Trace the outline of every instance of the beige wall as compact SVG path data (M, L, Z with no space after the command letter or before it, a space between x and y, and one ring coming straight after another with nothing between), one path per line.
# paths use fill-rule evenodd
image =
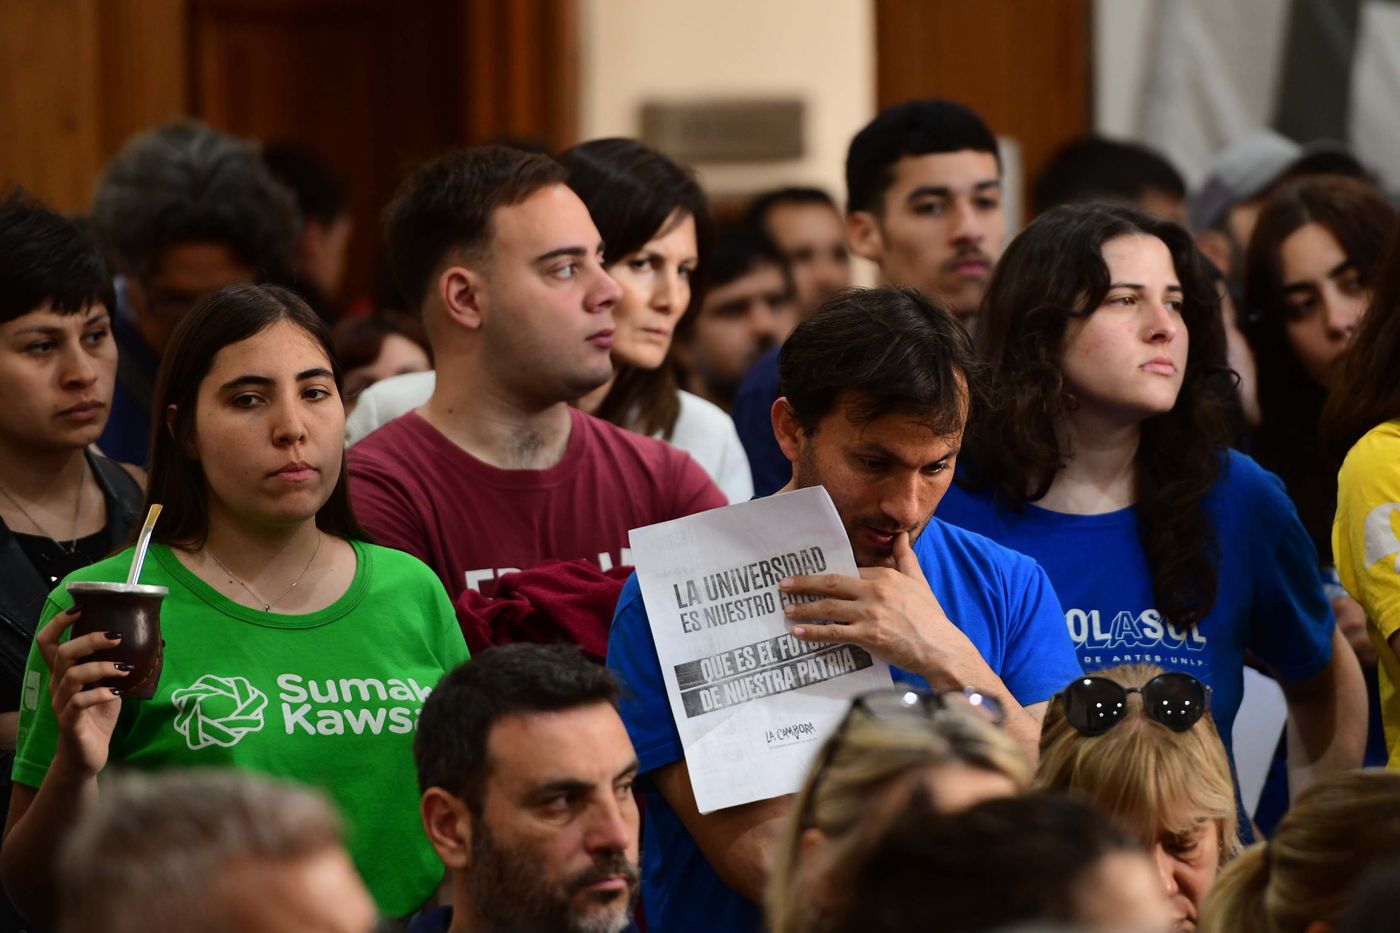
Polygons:
M875 108L874 0L581 0L582 82L580 138L638 134L643 101L681 102L698 99L794 96L806 102L805 157L793 161L696 166L709 190L716 195L741 194L776 184L806 183L824 186L840 201L844 200L843 166L846 147L852 134L873 116Z

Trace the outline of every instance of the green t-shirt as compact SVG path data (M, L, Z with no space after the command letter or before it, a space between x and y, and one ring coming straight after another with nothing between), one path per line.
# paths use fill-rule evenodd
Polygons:
M451 605L437 577L414 556L353 541L358 566L347 593L323 611L291 616L251 609L227 599L187 569L166 546L153 545L140 582L169 588L161 613L165 660L157 691L152 700L125 700L111 744L111 763L140 770L220 766L256 771L325 788L339 805L347 823L347 846L384 915L406 916L432 896L444 869L421 829L412 741L423 702L443 674L467 660L468 652ZM38 788L55 753L57 736L46 667L36 647L31 649L25 674L14 782ZM133 556L131 549L71 574L66 580L124 581ZM63 584L47 598L42 623L73 604Z

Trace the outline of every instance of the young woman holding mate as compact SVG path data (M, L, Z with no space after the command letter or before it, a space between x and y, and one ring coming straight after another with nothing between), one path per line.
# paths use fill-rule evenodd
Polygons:
M99 792L97 777L114 760L136 770L229 765L322 786L337 800L350 822L349 848L384 914L406 916L432 896L442 869L419 829L411 747L413 722L427 690L468 655L451 607L434 574L409 555L367 544L349 508L343 457L344 413L339 394L340 374L323 323L305 303L284 288L237 285L214 292L181 321L162 364L155 394L165 422L154 438L147 502L165 506L140 581L169 588L161 613L165 665L153 700L122 703L120 688L86 687L126 672L113 663L84 661L94 651L117 643L100 632L65 641L64 634L78 616L63 584L50 594L28 664L12 799L0 863L7 889L25 895L25 914L42 924L52 916L54 858L86 797ZM130 548L64 580L124 580L133 555Z

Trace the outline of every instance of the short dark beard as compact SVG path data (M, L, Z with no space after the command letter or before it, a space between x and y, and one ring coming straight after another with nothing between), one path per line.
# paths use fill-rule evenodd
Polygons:
M567 879L550 878L543 873L538 857L527 848L499 844L481 820L477 822L472 841L472 869L470 873L470 891L471 901L482 930L494 933L619 933L627 926L639 892L639 872L623 851L612 851L598 856L590 868ZM615 875L623 876L628 883L626 896L626 909L619 913L605 914L599 910L580 915L573 906L574 894L580 887Z

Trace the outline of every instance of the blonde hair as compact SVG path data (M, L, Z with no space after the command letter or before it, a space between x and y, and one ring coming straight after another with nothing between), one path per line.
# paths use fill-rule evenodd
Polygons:
M1301 933L1314 921L1335 921L1348 904L1355 886L1370 868L1400 851L1400 773L1378 769L1341 773L1319 781L1303 791L1281 821L1271 842L1253 845L1222 873L1203 903L1200 932Z
M829 740L793 803L771 871L765 899L771 933L802 933L811 929L820 907L813 903L806 877L839 878L843 867L855 865L886 820L879 819L903 801L922 769L947 764L960 764L1004 775L1022 789L1028 786L1032 770L1016 741L995 725L961 710L939 710L927 718L879 719L854 706L844 727ZM803 865L802 841L805 830L816 827L827 839L827 844Z
M1235 788L1228 757L1209 712L1188 730L1178 733L1146 717L1140 703L1129 703L1126 718L1099 736L1082 735L1065 719L1062 702L1052 700L1042 724L1040 759L1035 781L1037 787L1067 789L1079 792L1150 846L1161 830L1184 834L1191 825L1167 826L1167 813L1183 809L1198 811L1219 820L1221 864L1239 852ZM1128 688L1140 687L1165 671L1154 665L1126 665L1093 673Z

